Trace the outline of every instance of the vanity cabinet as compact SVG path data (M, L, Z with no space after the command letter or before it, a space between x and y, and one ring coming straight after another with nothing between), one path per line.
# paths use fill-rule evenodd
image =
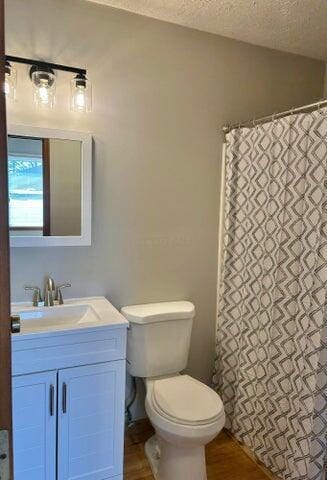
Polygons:
M125 361L115 361L100 364L76 367L59 370L19 376L13 378L14 463L15 480L77 480L81 479L102 480L117 476L121 473L121 466L123 454L123 433L124 404L121 400L124 395Z
M57 371L52 371L13 377L13 420L14 442L14 466L15 480L55 480L56 476L56 409Z
M59 400L58 411L58 480L73 480L86 479L99 480L106 479L121 473L121 465L123 454L123 424L121 420L124 416L124 404L121 400L124 394L125 362L119 361L102 364L85 366L60 370L58 376L58 396Z
M117 313L116 322L112 325L40 333L23 333L12 336L14 473L17 480L123 480L123 467L126 349L126 337L128 322ZM98 312L107 305L102 298L93 300L94 311ZM65 306L60 312L71 311Z

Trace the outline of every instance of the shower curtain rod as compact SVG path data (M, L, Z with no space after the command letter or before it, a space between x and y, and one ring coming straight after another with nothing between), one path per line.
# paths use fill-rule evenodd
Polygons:
M253 127L259 124L263 124L278 118L284 117L294 113L305 112L309 110L313 110L317 107L319 108L327 104L327 99L325 100L321 100L317 102L307 105L290 109L286 111L255 119L235 124L228 125L224 125L222 128L223 133L226 134L235 129L240 127L253 126Z

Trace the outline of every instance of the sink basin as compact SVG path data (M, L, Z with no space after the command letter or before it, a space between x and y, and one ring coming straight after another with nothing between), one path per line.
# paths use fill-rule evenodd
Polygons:
M90 297L92 298L72 299L68 299L64 305L48 307L33 307L29 304L25 303L18 303L12 304L12 313L20 315L21 323L21 329L20 333L14 335L14 337L23 335L49 333L64 330L74 330L84 328L93 328L107 325L120 326L127 323L124 317L103 297Z
M51 308L47 308L24 311L19 312L21 323L21 333L28 333L69 328L76 328L87 325L91 326L100 321L99 317L90 305L78 305L74 306L55 306Z

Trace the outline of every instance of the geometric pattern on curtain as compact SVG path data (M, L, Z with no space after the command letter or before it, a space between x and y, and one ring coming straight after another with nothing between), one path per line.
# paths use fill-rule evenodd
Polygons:
M226 162L226 195L224 227L223 263L219 289L216 359L213 386L223 400L227 417L226 426L238 440L250 448L261 462L277 476L286 480L325 480L327 443L327 168L327 110L321 110L306 114L295 115L251 128L234 129L227 135Z

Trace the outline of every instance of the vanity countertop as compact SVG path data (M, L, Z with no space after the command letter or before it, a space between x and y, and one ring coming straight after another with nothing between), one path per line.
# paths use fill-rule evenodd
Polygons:
M12 334L12 367L14 375L60 369L118 360L126 360L126 342L128 322L120 312L104 297L91 297L87 298L65 299L65 304L48 307L34 307L29 303L24 302L12 304L12 314L19 314L21 321L21 332Z
M104 297L87 297L83 298L66 299L64 305L57 305L49 307L33 307L30 302L18 302L11 305L13 315L18 314L21 320L21 331L12 335L13 342L21 340L27 336L39 337L55 335L79 331L92 330L106 327L115 328L128 328L128 322L122 314Z

